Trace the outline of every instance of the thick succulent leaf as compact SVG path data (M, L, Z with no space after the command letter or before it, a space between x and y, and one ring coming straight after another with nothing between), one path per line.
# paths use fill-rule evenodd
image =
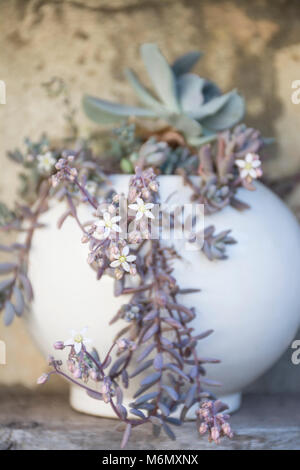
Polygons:
M165 113L166 109L162 106L160 102L154 98L150 92L142 85L134 71L128 68L125 72L126 77L129 82L134 90L136 94L142 103L157 111L159 113Z
M200 122L204 125L203 126L210 130L215 131L219 131L231 128L243 119L245 111L245 103L243 98L238 94L235 91L227 102L220 110L216 115L209 117Z
M15 309L16 313L18 316L22 316L23 312L24 312L25 304L23 295L20 289L15 285L13 291L15 299Z
M171 68L165 58L160 51L156 44L149 43L141 45L141 55L146 68L155 89L158 95L171 112L179 112L179 106L177 98L177 94L175 76Z
M231 98L235 93L234 91L225 94L221 96L215 98L208 102L204 104L196 110L189 113L189 116L200 121L205 118L215 115L219 110L225 106L225 105Z
M204 102L204 98L202 92L202 90L205 84L205 80L194 74L183 74L177 81L177 86L178 94L180 105L183 111L188 113L193 111L197 112L199 108Z
M209 80L205 80L205 84L203 88L204 101L205 103L217 97L222 95L222 93L219 87L213 82Z
M186 136L195 137L200 135L202 130L202 126L195 120L184 114L179 114L181 115L171 115L167 117L167 121L174 127L178 130L183 132Z
M9 301L7 300L5 304L4 317L4 322L5 326L9 326L12 322L16 313L13 304Z
M177 77L178 76L184 74L190 71L198 61L203 54L201 52L197 51L191 51L181 56L175 60L172 66L173 71Z
M102 124L109 124L114 122L119 121L127 117L133 116L148 117L155 117L155 113L153 111L137 107L124 105L111 102L97 98L89 96L84 96L83 101L83 107L86 114L90 119L97 123Z

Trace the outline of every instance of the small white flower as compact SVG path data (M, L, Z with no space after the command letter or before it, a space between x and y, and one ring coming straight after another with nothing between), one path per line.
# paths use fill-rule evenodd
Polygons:
M120 233L122 231L117 222L119 222L121 218L122 217L118 216L111 217L111 214L108 212L104 212L103 217L103 219L97 222L96 225L99 229L100 233L102 232L102 237L106 238L110 235L111 231ZM104 228L104 232L101 231L103 231Z
M239 167L240 171L240 175L242 179L255 179L260 176L261 176L262 173L260 168L259 167L261 166L261 162L258 155L253 153L247 153L245 157L245 159L237 159L235 162L238 167Z
M129 253L129 248L127 245L123 248L121 253L119 252L113 256L117 259L111 263L110 266L114 268L121 266L125 271L130 272L130 267L128 263L130 263L136 260L136 256L134 255L128 255Z
M64 342L65 347L66 346L73 346L75 350L76 353L79 354L81 350L83 345L86 346L86 344L88 344L92 342L92 340L86 337L85 336L86 332L88 328L86 327L81 330L82 331L71 330L70 334L71 333L72 337Z
M136 203L134 204L130 204L128 207L133 210L137 212L136 216L136 220L140 220L145 214L145 217L153 219L155 218L153 214L152 214L150 210L154 207L153 203L145 203L142 198L137 198Z
M42 173L49 173L54 166L55 162L56 164L56 160L53 156L52 153L48 151L45 154L37 156L38 164L38 170Z

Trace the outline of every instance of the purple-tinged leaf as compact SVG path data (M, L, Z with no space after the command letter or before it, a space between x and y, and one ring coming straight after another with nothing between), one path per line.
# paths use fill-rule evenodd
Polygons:
M163 368L163 355L162 353L158 353L155 357L153 363L153 367L157 370L159 371L160 370Z
M4 322L5 326L9 326L12 322L16 313L13 304L9 301L7 300L5 303L4 318Z
M102 394L96 391L92 390L87 390L87 395L88 395L92 398L97 400L101 400L102 401L103 399Z
M157 323L156 323L150 327L146 332L143 337L142 341L143 343L149 340L159 329L159 327Z
M167 435L171 440L176 440L176 436L175 435L169 426L165 423L164 422L162 426L163 428L163 429Z
M149 360L141 364L130 374L130 378L132 378L134 377L143 371L148 368L152 365L153 361L152 359Z
M11 286L14 281L13 277L12 279L7 279L0 282L0 292L4 291L4 290L10 286Z
M155 347L155 343L148 345L142 352L139 357L138 356L137 362L141 362L143 360L152 352Z
M159 401L158 406L163 415L167 417L168 415L169 417L170 411L169 409L164 403L160 402Z
M209 330L207 330L200 334L195 336L194 339L199 340L203 339L207 337L213 333L215 331L211 329Z
M116 407L123 420L125 420L127 417L127 412L126 408L122 405L121 404L117 404Z
M162 388L170 397L172 400L176 401L180 398L179 397L177 393L172 387L165 385L163 385Z
M146 418L143 412L140 410L133 408L131 408L130 411L130 413L143 419L147 419Z
M157 397L158 396L158 392L156 391L144 395L135 400L136 401L129 406L137 407L142 404Z
M180 369L175 365L173 364L168 364L166 367L176 373L182 377L186 380L188 381L190 380L188 376Z
M125 362L128 357L128 354L124 354L116 360L112 366L109 372L109 375L112 376L117 373L120 368L124 362Z
M220 363L221 361L219 359L207 357L202 357L198 358L199 363L204 363L202 364L208 363L217 364L215 363Z
M33 291L31 283L27 276L24 274L20 273L18 276L22 284L26 297L28 302L31 302L33 298Z
M110 365L112 361L112 357L110 356L111 355L107 356L103 364L102 363L102 368L104 369L108 367L110 366L108 365Z
M172 326L177 329L183 329L184 327L180 322L175 319L171 317L167 318L163 318L163 321L168 324Z
M189 388L185 401L185 405L188 409L189 408L192 406L197 389L197 385L195 384L194 384Z
M0 274L4 274L9 273L13 271L17 268L17 264L13 263L1 263L0 266Z
M152 423L157 426L161 426L163 421L162 422L162 418L152 415L154 416L150 416L149 418Z
M149 321L155 319L158 315L158 311L156 310L151 310L147 315L143 317L144 322L145 321Z
M129 383L129 377L126 369L123 369L121 375L123 385L127 390Z
M153 384L151 382L150 384L140 387L134 395L133 398L137 398L138 396L142 394L150 388L151 388Z
M141 386L145 386L152 385L157 382L160 378L161 376L161 372L154 372L146 377L140 382Z
M162 336L160 339L162 344L165 346L173 346L173 344L170 340L165 337Z
M122 449L126 447L127 444L131 434L132 425L129 423L128 423L124 432L121 444L121 447Z
M176 426L181 426L182 424L181 420L173 417L168 417L167 416L166 421L169 423Z
M15 309L16 313L18 316L22 316L23 312L24 312L25 304L23 295L20 289L15 285L13 291L15 302Z
M210 386L215 386L217 387L222 386L222 383L206 378L201 378L201 383L205 383L203 384Z
M122 404L123 400L123 394L121 389L118 385L115 390L116 394L117 403L118 405Z
M196 293L201 292L201 289L194 289L190 288L192 289L179 289L178 294L182 295Z
M124 279L120 279L122 280L115 280L114 283L114 294L117 298L119 296L123 293L124 285Z

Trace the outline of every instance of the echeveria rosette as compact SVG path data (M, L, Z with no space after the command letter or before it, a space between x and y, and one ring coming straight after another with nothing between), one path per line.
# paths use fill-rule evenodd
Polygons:
M150 93L139 80L136 74L130 69L126 69L126 76L139 99L145 107L130 106L114 103L86 95L83 100L83 107L89 118L100 124L107 124L126 119L131 116L143 118L160 118L179 130L186 136L188 142L197 146L214 139L216 132L231 128L244 117L245 106L243 98L234 90L223 95L218 87L212 82L189 72L202 55L195 51L186 54L176 60L171 67L155 44L142 44L141 49L141 55L156 94L157 98Z

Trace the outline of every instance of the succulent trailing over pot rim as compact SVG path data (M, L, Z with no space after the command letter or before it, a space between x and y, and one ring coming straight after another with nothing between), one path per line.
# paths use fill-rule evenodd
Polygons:
M133 70L127 69L125 73L128 80L139 99L145 107L128 106L107 101L102 99L89 96L84 97L83 104L86 114L94 121L101 124L106 124L122 120L127 117L134 116L142 118L160 118L183 133L189 142L195 145L199 145L214 138L216 132L230 128L236 124L243 118L245 110L244 99L234 90L223 95L217 85L210 81L189 72L201 56L199 52L193 51L180 57L170 66L156 44L142 44L141 49L141 56L158 99L142 84Z

